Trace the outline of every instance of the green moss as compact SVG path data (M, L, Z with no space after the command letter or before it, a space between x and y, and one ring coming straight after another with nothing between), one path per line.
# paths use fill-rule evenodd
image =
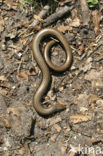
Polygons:
M94 7L96 7L94 6L98 4L98 0L87 0L88 4L88 5L90 8Z

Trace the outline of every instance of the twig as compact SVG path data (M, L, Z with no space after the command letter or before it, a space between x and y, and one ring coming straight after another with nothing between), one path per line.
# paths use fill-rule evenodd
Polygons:
M66 14L74 8L72 7L66 6L61 8L58 10L59 11L46 18L45 23L44 22L43 27L47 26L51 24L61 18Z
M43 10L40 12L38 16L43 19L49 11L50 7L51 6L47 5L45 6L44 6ZM39 20L35 19L31 25L28 26L31 28L32 28L38 25L39 24Z
M34 20L28 27L28 28L19 34L19 37L25 33L29 30L31 30L31 29L36 27L39 23L40 22L39 19L34 19ZM41 12L40 12L38 16L42 19L44 18L49 11L50 7L47 5L45 6L44 7Z
M84 26L89 25L90 18L88 5L87 2L87 0L80 0L81 9L82 13L82 18L83 24Z

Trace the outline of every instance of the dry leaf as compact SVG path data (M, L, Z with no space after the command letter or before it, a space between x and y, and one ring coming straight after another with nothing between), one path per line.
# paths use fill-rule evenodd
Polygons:
M101 71L99 72L93 69L89 72L90 73L85 75L85 79L91 81L92 80L96 80L102 78L103 78L103 71Z
M14 10L17 10L18 3L14 2L11 0L5 0L5 4L6 4L11 8Z
M11 0L5 0L5 4L10 5L12 7L13 6L17 6L19 4L15 2L14 2Z
M55 134L51 136L50 140L53 142L55 142L57 138L57 135Z
M98 128L97 127L97 132L98 132L103 134L103 130L102 130Z
M102 106L103 106L103 99L99 99L99 101L98 99L96 103Z
M78 53L80 55L82 55L84 50L84 44L81 44L79 48Z
M85 79L91 81L92 85L93 90L94 89L99 88L103 88L103 79L102 81L103 77L103 71L100 71L100 72L93 69L93 70L90 71L88 75L87 73L85 76Z
M54 124L53 127L58 131L56 132L60 132L61 131L61 127L57 124Z
M6 96L6 95L8 91L6 89L0 88L0 93L1 95ZM0 86L1 86L1 85L0 84Z
M98 98L98 96L94 94L90 94L88 98L90 102L91 103L97 100Z
M101 17L101 13L98 11L96 10L92 12L93 19L94 27L94 31L97 36L99 32L99 25Z
M22 70L19 74L19 76L23 78L28 81L28 75L27 71Z
M1 76L0 77L0 81L6 81L7 80L5 76L3 75Z
M80 19L78 17L76 18L70 22L69 26L74 27L79 27L80 25Z
M71 115L70 118L71 122L75 123L73 124L84 122L90 121L92 117L93 116L87 115L77 114L75 115Z
M24 38L22 38L21 41L23 45L26 45L26 39Z
M0 87L4 87L9 89L11 88L11 84L7 82L7 79L5 83L4 80L0 82ZM7 83L6 82L7 82Z
M92 81L92 88L94 89L99 88L103 88L103 80L102 79L99 79Z
M36 25L34 28L34 30L38 31L42 29L41 28L40 25Z
M44 23L44 20L39 17L41 16L35 15L34 14L34 18L39 21L43 23Z
M47 121L47 125L51 126L57 123L62 121L60 117L57 117L57 118L50 120L52 119L48 119Z
M72 28L70 26L66 26L62 25L57 28L59 31L64 33L65 31L69 30L69 32Z

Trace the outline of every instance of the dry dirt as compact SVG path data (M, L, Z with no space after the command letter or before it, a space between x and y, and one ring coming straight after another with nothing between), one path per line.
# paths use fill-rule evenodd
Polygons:
M38 6L36 11L32 12L31 6L27 5L23 6L18 5L19 2L11 3L8 1L4 1L4 4L0 3L0 79L0 156L63 156L87 154L88 155L90 147L93 148L95 155L102 155L103 151L103 13L103 9L101 12L101 16L97 36L95 33L92 17L88 27L82 27L81 22L80 14L73 17L76 11L79 12L79 2L72 4L74 8L70 14L54 23L50 26L57 28L62 31L71 47L73 55L73 61L70 69L63 73L58 74L51 71L52 82L44 101L48 101L52 104L55 103L66 104L66 110L57 113L45 118L38 115L33 106L32 100L34 94L39 86L41 78L41 72L37 64L32 55L31 43L33 36L38 32L39 26L34 30L27 30L33 19L33 15L41 10ZM60 46L55 46L52 49L51 60L58 65L64 61L65 57L63 50ZM90 10L90 13L96 10L99 11L103 4L101 2L98 9ZM70 5L67 2L66 5ZM42 28L42 22L41 24L41 30ZM65 27L61 27L62 24Z

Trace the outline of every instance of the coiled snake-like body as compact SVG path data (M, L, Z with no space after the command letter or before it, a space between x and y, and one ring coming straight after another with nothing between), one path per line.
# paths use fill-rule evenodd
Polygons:
M72 61L72 55L71 50L67 41L64 36L60 32L53 28L47 28L43 29L37 33L33 40L32 48L33 52L33 55L42 73L42 80L39 87L34 95L33 100L34 107L37 112L41 115L46 116L54 113L55 112L59 111L65 108L63 106L59 104L53 105L50 107L44 108L41 102L43 96L46 92L48 88L48 86L50 82L50 76L49 67L58 72L62 72L66 70L70 65ZM52 47L54 43L55 45L55 41L53 40L48 43L45 49L44 54L44 58L40 50L40 42L47 36L51 36L56 38L61 44L65 50L66 55L66 59L64 64L60 66L53 65L51 61L50 60L49 55L49 51L51 47Z

